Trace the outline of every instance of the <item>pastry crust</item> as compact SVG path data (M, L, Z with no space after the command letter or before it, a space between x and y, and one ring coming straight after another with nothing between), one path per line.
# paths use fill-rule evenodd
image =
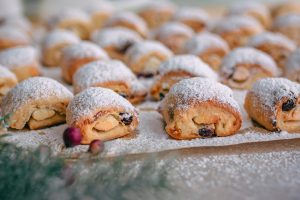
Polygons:
M142 37L146 37L148 34L148 28L145 22L142 18L135 14L131 12L120 12L122 13L118 13L112 16L106 21L104 26L107 27L124 27L136 32L142 36Z
M300 101L299 97L300 91L300 85L296 83L283 78L267 78L258 81L254 84L252 89L247 93L244 106L249 116L254 120L267 129L271 131L279 131L296 132L300 132Z
M17 76L19 82L20 81L21 81L31 77L38 76L41 74L39 65L35 49L32 47L26 46L28 47L18 47L10 48L1 52L0 53L0 65L2 65L6 67L10 70Z
M126 57L127 63L133 72L139 76L150 77L151 77L157 74L160 63L171 57L174 54L169 49L162 44L158 42L154 41L143 41L145 42L140 42L133 45L126 53Z
M104 49L109 55L112 59L116 59L120 60L124 62L126 61L125 56L127 50L133 45L138 42L142 41L142 39L140 35L133 31L129 29L121 27L116 27L112 28L107 28L94 32L94 33L92 37L92 41L94 42Z
M74 34L71 32L63 30L55 30L47 35L44 40L42 46L43 63L47 66L50 67L59 66L59 65L61 61L62 54L62 50L72 44L74 44L79 43L80 39Z
M219 136L227 136L235 134L240 129L242 121L238 103L233 99L231 90L227 87L219 83L209 79L197 77L197 78L185 79L174 85L160 105L160 111L166 123L166 132L173 138L181 140Z
M298 48L288 57L284 70L284 76L289 79L293 81L300 82L300 48Z
M210 18L207 12L200 8L187 7L183 7L176 11L172 18L173 21L176 21L184 24L192 28L195 32L199 32L204 31L207 27L209 22L209 18Z
M27 124L29 128L34 130L47 127L61 123L65 122L66 108L69 102L73 97L72 93L62 85L56 81L52 79L41 77L37 77L33 78L30 78L22 82L12 89L4 96L1 109L3 116L9 115L9 124L11 128L18 129L23 129Z
M18 83L17 78L14 73L11 72L3 66L0 66L0 106L2 101L3 96L5 96L8 91L12 88Z
M280 68L284 68L288 57L296 48L296 46L294 42L285 36L279 33L264 32L264 33L251 37L248 43L248 46L250 46L260 50L270 55L274 60Z
M177 22L170 22L163 25L153 32L153 37L154 39L159 41L172 50L175 54L179 54L182 47L184 43L194 35L194 31L189 27L184 24Z
M10 26L1 26L0 29L0 51L3 50L14 47L23 46L29 45L30 41L30 37L27 34L27 33L18 28Z
M150 91L150 93L153 99L158 101L163 99L173 85L181 80L193 77L203 77L208 78L213 80L217 80L217 74L207 65L198 58L198 57L190 55L179 55L169 59L161 64L159 68L159 76L155 79Z
M96 45L90 42L84 41L79 43L71 45L63 50L62 55L61 65L62 71L62 75L64 79L67 83L72 83L73 77L76 71L84 65L90 62L98 60L108 60L109 58L105 51Z
M80 129L82 134L82 144L88 144L97 139L104 141L110 140L126 136L133 134L138 124L138 114L136 110L127 100L120 96L116 93L109 89L99 87L95 88L91 88L87 89L75 96L73 100L70 103L67 109L67 124L71 127L75 127Z
M253 48L249 47L241 47L235 49L228 54L224 59L220 71L220 77L222 82L232 88L239 89L250 89L255 81L261 79L261 78L272 77L279 75L279 71L276 64L272 58L267 54L263 52Z
M214 32L218 34L225 40L226 40L230 47L233 49L240 46L244 46L248 41L248 39L252 36L260 33L263 32L263 28L259 22L258 22L253 18L249 16L229 16L219 21L214 29Z
M113 60L111 61L97 61L90 63L86 65L80 69L75 73L73 81L74 85L74 92L78 93L90 87L101 87L108 88L114 91L122 96L132 103L135 104L139 103L145 99L147 92L143 85L138 81L134 74L130 71L128 67L119 61Z
M106 20L110 17L111 17L114 12L114 8L112 4L111 5L109 1L99 1L101 2L94 3L87 8L87 11L90 15L90 17L92 25L92 29L95 30L102 28Z
M294 14L300 14L300 3L295 1L287 1L280 3L272 7L272 15L274 19L275 19L280 16L293 13Z
M186 54L190 54L198 56L200 58L216 71L218 71L222 62L223 58L227 55L230 49L226 41L224 40L219 36L215 34L205 32L196 35L189 40L184 44L182 49L181 52Z
M68 9L63 9L61 10L55 15L50 19L49 24L50 28L53 29L57 28L70 30L80 37L82 39L89 39L89 38L91 31L91 23L89 17L86 13L81 10L72 8L66 8Z

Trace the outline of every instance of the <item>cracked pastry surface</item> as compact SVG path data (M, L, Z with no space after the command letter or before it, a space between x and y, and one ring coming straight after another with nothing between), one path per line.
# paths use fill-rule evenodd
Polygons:
M95 87L93 88L89 88L78 94L74 98L70 103L67 109L67 124L71 127L75 127L80 129L82 134L82 144L88 144L94 140L98 139L104 141L110 140L126 136L133 134L138 124L138 115L137 111L127 100L111 90L106 88Z
M83 66L83 65L93 61L100 60L108 60L109 58L106 52L95 44L86 41L82 41L82 42L68 46L67 48L63 49L61 61L62 75L64 79L67 83L72 83L73 76L77 70Z
M109 55L112 59L116 59L120 60L125 61L125 55L128 49L133 45L138 42L142 41L142 39L140 35L133 31L129 29L122 27L114 27L112 28L105 28L98 31L95 31L92 36L92 41L94 42L104 49Z
M180 53L180 50L185 42L189 39L194 35L194 31L189 27L186 25L182 23L176 22L168 22L157 29L153 31L152 36L154 39L159 41L169 48L170 49L176 54Z
M160 111L166 123L166 132L173 138L182 140L199 138L203 138L219 136L228 136L236 133L240 129L242 121L238 103L233 98L231 89L213 80L197 77L195 78L185 79L175 84L167 95L160 104Z
M7 26L3 25L0 28L0 50L2 50L14 47L21 46L26 46L30 44L31 40L27 33L21 29L19 28L6 25Z
M276 64L272 58L267 54L259 50L249 47L241 47L235 49L228 54L224 59L221 66L220 71L220 78L223 83L233 88L238 89L250 89L254 82L259 79L269 77L273 77L279 75L279 71Z
M162 100L166 95L170 89L173 85L181 80L193 77L203 77L212 79L217 81L217 75L208 65L201 61L197 56L189 55L179 55L171 58L162 63L159 68L159 74L154 81L150 91L151 96L155 100Z
M114 91L125 98L132 103L137 104L144 100L147 94L146 90L136 77L130 70L128 67L121 62L116 60L112 60L110 61L97 61L90 63L86 65L80 69L75 73L73 81L74 87L74 92L78 93L90 87L101 87L108 88Z
M144 42L139 42L135 44L131 47L129 49L126 53L126 60L129 66L133 72L139 76L149 77L153 76L157 74L160 63L171 57L174 54L169 49L162 44L158 42L154 41L142 41Z
M35 77L24 80L12 89L4 96L1 108L3 116L9 115L9 124L11 128L18 129L23 129L26 125L30 129L34 130L44 128L65 122L66 108L69 102L73 97L72 93L62 85L55 80L43 77Z
M0 65L0 104L1 106L2 99L7 93L10 89L14 87L18 82L17 78L14 73L13 73L4 67Z
M286 61L288 57L296 48L296 44L291 40L282 34L279 33L265 32L254 36L250 38L247 45L253 47L262 51L268 54L272 57L279 67L284 68Z
M244 46L248 41L248 39L252 36L260 33L263 32L263 28L259 22L252 17L248 16L229 16L220 20L216 25L213 30L213 31L219 35L225 40L226 40L230 47L233 49L240 46Z
M67 47L72 44L75 44L80 42L80 40L76 35L69 31L63 30L55 30L51 32L44 38L44 40L42 44L42 50L43 63L47 66L51 67L55 66L59 66L59 65L61 61L62 53L63 49Z
M287 80L289 79L279 78L268 78L257 81L254 85L251 90L249 90L246 96L244 106L249 116L265 128L271 131L279 131L296 132L300 132L300 101L299 97L300 91L300 86L298 83Z
M185 43L181 51L182 53L195 55L199 57L206 63L216 71L218 71L223 59L225 55L227 55L230 49L226 41L224 40L219 36L218 35L207 32L203 32L198 34L194 36Z
M20 81L21 81L34 76L39 76L40 74L40 67L38 61L37 54L36 50L32 47L28 46L24 47L16 47L10 48L0 52L0 65L2 65L6 67L10 70L17 76L19 82Z

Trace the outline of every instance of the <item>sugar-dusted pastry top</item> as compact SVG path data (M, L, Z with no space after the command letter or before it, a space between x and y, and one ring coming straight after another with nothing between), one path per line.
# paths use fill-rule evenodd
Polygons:
M262 32L263 30L263 29L260 23L252 17L248 16L229 16L222 19L217 23L215 28L214 31L219 34L228 32L235 31L242 29L254 29Z
M299 72L300 70L300 48L297 49L289 56L285 66L285 70L288 72Z
M149 54L153 52L159 52L162 54L168 56L166 57L170 57L173 55L172 51L159 42L155 41L152 41L148 40L150 41L145 41L139 42L134 45L129 49L127 53L126 53L132 63L137 61L144 56Z
M146 11L150 10L159 11L157 12L164 11L174 11L176 8L176 6L172 3L169 1L149 1L146 5L141 8L140 11L143 11L141 12L148 10Z
M95 14L99 12L104 13L110 13L114 12L115 9L114 8L112 4L108 1L96 1L98 2L94 2L88 5L88 8L87 6L86 11L90 14Z
M226 41L219 36L215 34L207 32L203 32L196 35L186 42L183 48L184 48L184 51L192 54L197 55L202 53L210 49L222 49L227 52L229 51L229 47Z
M50 20L50 26L54 26L59 23L66 20L77 20L82 21L89 22L89 16L83 11L79 9L73 8L66 8L58 11Z
M69 31L65 30L59 30L59 29L53 31L46 36L43 42L43 47L46 48L50 48L55 46L58 44L66 43L71 44L79 43L80 40L78 36Z
M67 111L70 115L67 115L67 123L72 124L77 121L81 119L89 118L97 112L102 109L112 109L115 107L124 109L124 111L128 112L137 113L133 105L127 100L116 93L109 89L97 87L93 87L85 90L75 96L68 106Z
M99 57L104 59L108 59L109 58L106 52L94 43L86 41L83 41L76 44L71 45L64 49L63 52L64 57L72 59L74 58L81 59L79 58L94 57Z
M197 56L191 55L179 55L173 57L162 63L161 64L159 68L159 75L163 75L171 71L184 71L190 73L195 76L199 76L209 78L216 80L217 78L217 74L205 63L199 58Z
M253 1L243 1L241 2L235 3L231 5L228 12L229 12L229 14L235 15L244 14L244 13L253 11L256 12L266 15L270 15L270 11L268 9L264 4Z
M208 23L208 22L210 18L207 12L200 8L188 7L183 7L176 11L172 18L174 21L187 20L194 20L201 21L204 23Z
M293 26L298 27L300 26L300 14L288 14L280 16L277 18L276 19L273 24L273 28L278 29L276 28L281 28Z
M3 78L11 78L17 80L17 79L14 73L13 73L5 67L0 65L0 79Z
M254 36L249 39L248 44L249 46L256 47L262 45L268 44L277 45L284 47L292 51L296 49L296 46L294 42L284 35L279 33L265 32Z
M2 25L3 26L8 26L12 27L17 28L27 33L31 32L32 30L32 25L30 21L24 17L18 16L13 16L15 17L10 17L6 18Z
M172 87L167 95L163 100L161 106L165 106L174 107L175 105L172 104L166 105L163 104L168 103L166 99L174 97L176 100L176 109L184 109L182 110L188 109L190 104L199 102L203 102L213 100L225 105L233 107L235 110L239 112L239 107L238 103L234 99L232 90L228 87L224 85L213 80L207 78L195 77L196 78L185 79L177 83Z
M28 44L29 42L30 44L30 38L27 34L27 33L17 27L9 26L1 26L0 29L0 39L3 40L21 41Z
M29 46L25 47L18 47L10 48L1 52L0 53L0 64L11 69L22 66L29 66L36 62L37 60L37 53L35 49L32 47Z
M117 48L121 48L122 47L128 43L134 43L142 40L141 36L137 33L129 29L121 27L114 27L110 28L106 28L95 32L92 37L92 40L103 48L109 47L112 46Z
M79 87L78 89L82 90L94 85L94 84L103 82L101 83L112 81L124 81L130 83L136 79L135 75L130 71L130 69L121 62L116 60L111 60L107 61L95 61L87 64L76 72L73 79L75 84Z
M300 94L300 84L296 83L284 78L266 78L258 81L254 83L252 88L249 92L253 93L257 98L256 102L252 102L255 104L263 104L263 106L266 110L270 110L274 112L275 112L276 107L275 106L282 98L287 97L290 99L294 99L298 97Z
M230 52L224 59L222 64L221 71L226 75L231 75L233 72L236 66L240 64L248 64L257 65L266 70L270 72L274 75L278 75L278 69L276 64L274 60L267 54L259 50L255 49L251 47L239 47Z
M40 102L52 98L66 99L70 100L73 98L73 94L66 88L61 84L55 80L49 78L43 77L33 77L35 78L30 78L23 81L16 86L7 93L3 100L2 112L4 115L15 112L17 110L21 107L32 104L36 101Z
M158 38L162 40L164 39L168 39L170 36L175 35L181 35L189 37L192 37L194 33L194 32L191 28L184 24L177 22L168 22L160 27L156 30L155 30L153 34L156 37L154 38Z

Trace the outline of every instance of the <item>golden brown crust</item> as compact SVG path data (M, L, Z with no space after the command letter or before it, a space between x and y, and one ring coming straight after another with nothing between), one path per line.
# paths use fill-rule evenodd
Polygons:
M40 76L41 74L39 67L39 65L36 61L35 63L31 63L33 64L29 66L25 66L17 67L10 70L17 76L19 82L20 82L31 77Z
M20 40L10 40L0 39L0 51L3 50L14 47L20 46L24 46L29 45L29 42L28 41Z
M172 9L154 10L156 9L145 9L139 12L139 16L143 18L148 25L150 29L152 29L156 28L165 23L168 22L171 18L174 12L174 10Z
M210 48L205 51L204 51L200 54L197 56L199 57L213 69L216 71L218 71L221 65L223 59L227 54L228 53L225 49L221 48L211 47L213 48Z
M274 19L280 16L291 13L300 13L300 4L299 2L295 2L289 1L290 2L286 2L276 5L277 6L273 6L272 10L271 10L273 18Z
M58 29L59 28L64 29L71 30L82 39L85 40L89 39L91 31L91 25L90 23L86 21L77 20L73 19L75 20L70 20L62 21L58 24L56 25Z
M111 12L96 12L91 15L92 27L92 29L95 30L102 28L105 22L112 14Z
M62 49L68 46L70 44L68 43L60 43L60 44L53 46L49 48L44 48L42 52L43 56L43 63L48 67L58 67L61 62L62 56Z
M166 46L170 49L176 54L180 54L181 52L181 50L186 41L192 37L185 35L176 35L176 34L167 38L163 38L157 37L157 40L164 44Z

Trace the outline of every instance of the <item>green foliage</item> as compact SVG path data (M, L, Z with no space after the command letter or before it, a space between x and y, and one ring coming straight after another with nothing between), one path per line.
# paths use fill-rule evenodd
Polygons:
M166 195L170 195L172 192L166 177L166 166L158 167L152 159L144 161L127 161L123 158L109 159L105 159L101 157L92 157L88 155L78 160L74 161L51 155L49 148L43 146L35 151L30 151L15 147L14 145L4 143L0 141L0 200L11 199L17 200L30 199L34 200L47 199L137 199L165 199Z

